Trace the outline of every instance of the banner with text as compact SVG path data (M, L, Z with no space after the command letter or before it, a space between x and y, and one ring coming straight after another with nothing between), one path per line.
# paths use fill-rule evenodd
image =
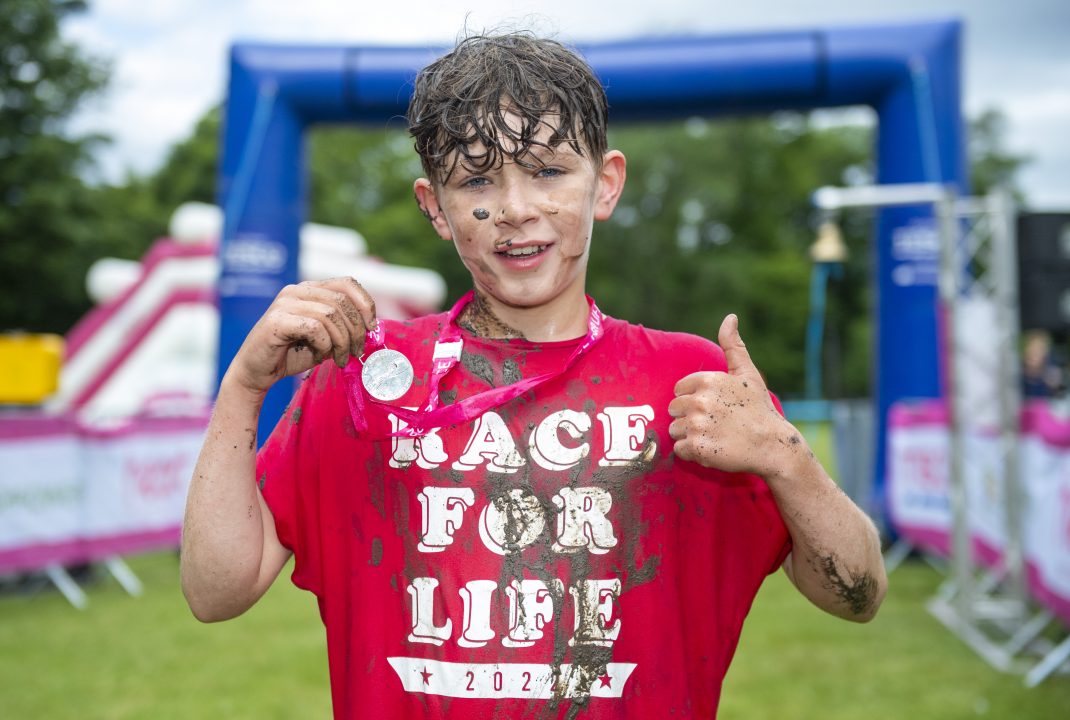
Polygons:
M67 417L48 417L22 412L0 414L0 572L37 569L49 564L90 561L110 555L174 546L178 543L187 487L207 424L207 417L141 418L107 429L82 425Z
M1023 410L1019 451L1020 479L1025 500L1023 545L1031 591L1039 600L1070 623L1070 420L1056 416L1046 402L1033 402ZM945 405L937 401L893 405L890 415L888 497L890 516L898 534L921 549L945 556L950 553L952 523L948 481L949 457L948 417ZM1002 454L999 437L995 432L976 428L964 438L963 468L966 485L969 528L976 561L991 567L999 566L1006 538L1000 466Z

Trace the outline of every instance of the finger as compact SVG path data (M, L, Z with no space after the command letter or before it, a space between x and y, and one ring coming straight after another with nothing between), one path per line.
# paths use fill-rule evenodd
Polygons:
M694 461L693 446L686 438L678 440L674 443L673 450L674 454L679 458L683 460L690 461Z
M683 417L686 413L686 402L680 397L678 397L669 402L668 409L668 413L670 417L677 418Z
M323 322L314 317L279 310L272 319L272 333L277 344L286 347L284 374L289 375L315 366L333 351L333 341ZM311 357L303 357L306 352L310 353Z
M375 328L377 320L375 301L371 296L355 278L349 277L329 279L321 284L346 295L358 313L366 329L371 330Z
M669 424L668 429L668 433L671 439L678 440L686 436L686 432L684 430L682 421L676 420Z
M700 371L688 375L678 381L674 387L674 392L677 397L694 393L699 390L709 373L704 371Z
M335 306L313 300L291 300L286 309L293 314L315 320L320 324L329 337L329 345L321 357L332 356L338 367L343 367L347 364L351 348L350 334L341 316L341 311Z
M346 293L310 283L302 287L302 297L307 300L311 300L333 308L334 312L329 315L330 320L340 325L348 340L345 347L348 354L359 355L362 347L365 334L364 320Z
M738 330L738 317L734 314L729 314L724 318L718 333L718 341L725 354L729 374L747 380L752 380L764 388L764 383L760 373L752 361Z

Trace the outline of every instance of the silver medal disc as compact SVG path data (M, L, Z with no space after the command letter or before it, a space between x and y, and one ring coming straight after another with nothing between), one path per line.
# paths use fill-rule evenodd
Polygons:
M412 385L414 377L413 367L407 358L399 351L388 349L380 349L371 354L364 363L362 371L362 381L369 395L380 401L392 401L404 396Z

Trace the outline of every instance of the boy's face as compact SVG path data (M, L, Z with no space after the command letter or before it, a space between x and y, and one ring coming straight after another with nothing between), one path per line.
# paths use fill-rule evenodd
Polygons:
M552 150L536 145L524 160L531 168L517 163L506 153L502 165L479 173L461 161L444 184L421 178L415 182L416 199L440 236L454 243L461 259L472 275L475 288L490 300L515 308L565 308L583 297L593 221L609 219L623 188L625 176L625 157L617 151L608 152L599 167L564 142ZM553 128L543 122L535 139L546 142L552 134ZM484 149L474 145L473 155Z

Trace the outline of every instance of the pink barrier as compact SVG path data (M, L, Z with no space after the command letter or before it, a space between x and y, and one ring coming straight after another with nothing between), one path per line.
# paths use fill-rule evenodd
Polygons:
M89 557L86 545L81 538L75 537L67 541L48 544L31 544L4 549L0 549L0 572L29 571L39 569L51 564L75 564L88 561Z
M174 546L178 543L186 492L208 419L206 414L187 417L140 417L110 428L83 426L68 417L50 417L28 412L0 414L0 572L40 568L51 563L71 563Z
M1027 579L1030 590L1036 600L1046 607L1053 613L1070 624L1070 597L1061 595L1052 590L1041 573L1040 569L1034 563L1026 562Z
M949 556L951 547L951 519L948 493L946 432L931 433L931 428L943 429L947 422L946 408L939 403L894 404L889 415L888 481L887 485L889 517L897 533L916 547L936 555Z
M1021 431L1023 435L1035 435L1048 445L1064 449L1070 449L1070 419L1060 418L1053 413L1048 403L1041 401L1033 401L1026 404L1021 415Z
M1030 590L1036 600L1070 623L1070 420L1056 416L1047 402L1033 401L1022 410L1019 452L1021 481L1026 503L1023 540ZM899 535L925 551L945 556L950 553L951 517L948 495L948 417L946 408L939 400L897 405L890 412L888 498L890 519ZM992 568L1001 566L1004 542L1002 488L993 479L999 476L1000 449L994 433L982 431L967 435L964 463L971 540L976 562Z
M37 568L52 562L74 562L83 559L84 549L80 532L83 487L80 471L82 452L76 423L69 417L50 417L28 412L9 411L0 415L0 571Z

